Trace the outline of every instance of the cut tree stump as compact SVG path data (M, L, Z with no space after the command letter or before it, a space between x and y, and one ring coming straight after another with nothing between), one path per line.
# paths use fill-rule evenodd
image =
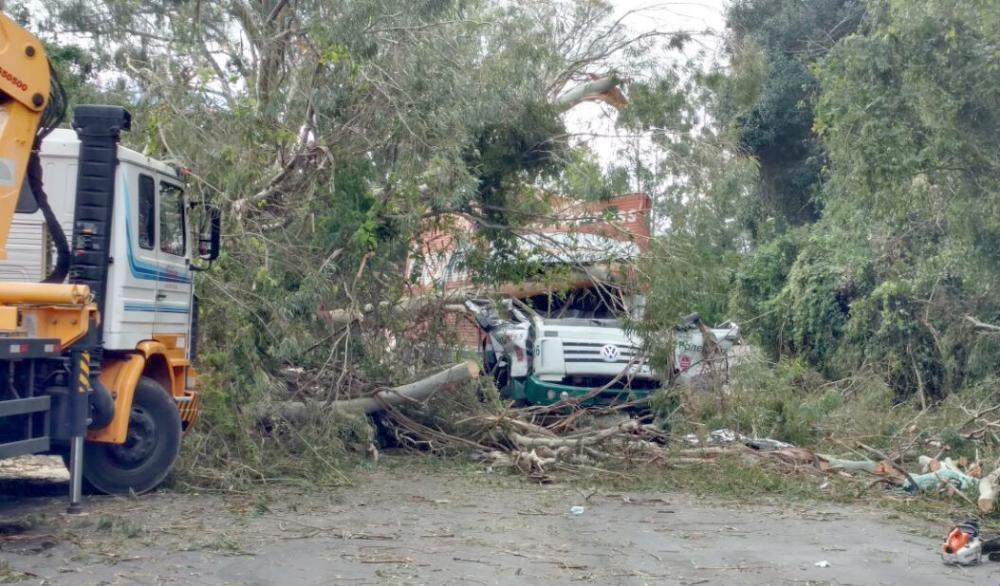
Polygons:
M978 508L983 513L989 513L994 509L997 497L1000 490L1000 466L993 473L980 479L979 484L979 493Z

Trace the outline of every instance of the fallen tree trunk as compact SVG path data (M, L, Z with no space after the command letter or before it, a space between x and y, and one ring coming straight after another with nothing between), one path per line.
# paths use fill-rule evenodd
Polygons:
M447 311L461 313L467 311L462 304L470 295L463 291L447 293L443 296L425 295L404 298L396 302L381 302L378 306L369 304L357 309L335 309L322 312L323 317L332 323L339 324L350 324L356 321L363 322L366 315L376 311L390 312L395 316L409 317L416 314L433 305L439 305Z
M258 412L258 420L265 421L280 418L293 423L305 421L318 410L329 409L362 412L368 414L380 411L386 408L404 403L421 402L427 400L436 390L476 379L480 373L480 367L477 362L471 360L456 364L444 370L415 382L378 392L373 396L322 403L314 401L310 402L282 402Z
M874 448L859 442L858 446L868 452L879 458L880 458L905 477L913 488L915 492L919 492L921 488L919 484L915 481L913 477L909 472L893 461L880 451Z
M360 308L323 310L319 312L320 317L332 324L347 325L356 322L363 322L366 316L376 311L386 312L401 318L411 318L425 309L436 305L451 313L462 313L468 311L463 304L467 299L481 297L485 291L478 287L464 287L446 292L442 295L431 295L417 294L405 297L395 302L382 301L379 305L367 304ZM564 281L560 281L560 286L569 289L592 286L596 282L603 282L611 279L614 272L609 264L600 264L578 267L574 267ZM554 289L550 282L529 282L501 286L493 290L490 294L495 295L523 298L549 293Z
M471 360L455 365L434 375L412 383L377 393L370 397L331 402L331 406L338 409L345 409L358 410L368 413L378 412L387 406L393 406L406 402L417 402L424 401L440 388L475 379L480 375L480 368L477 362Z
M601 101L607 103L620 110L628 104L627 100L618 88L620 81L615 75L601 77L591 76L591 80L574 87L554 100L554 104L563 111L568 110L585 101Z

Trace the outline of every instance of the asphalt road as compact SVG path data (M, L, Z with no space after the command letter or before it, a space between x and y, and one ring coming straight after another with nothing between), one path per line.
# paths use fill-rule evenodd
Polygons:
M202 494L162 491L136 498L90 497L85 516L63 515L65 481L0 480L0 560L0 581L19 579L21 584L110 585L272 585L455 584L540 585L588 583L610 585L786 584L887 585L994 585L1000 583L1000 564L963 568L945 566L940 562L938 537L947 527L886 518L883 513L836 506L719 504L683 494L625 494L600 491L589 497L579 488L529 485L518 479L489 473L393 472L386 470L357 472L355 486L320 491L274 488L254 493ZM571 514L572 506L584 506L582 514Z

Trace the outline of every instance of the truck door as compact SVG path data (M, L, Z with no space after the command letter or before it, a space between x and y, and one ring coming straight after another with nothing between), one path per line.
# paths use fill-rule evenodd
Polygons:
M126 233L127 267L120 263L113 264L109 291L116 292L107 299L107 304L112 308L110 313L117 318L108 320L105 332L117 337L110 344L110 348L132 348L137 341L152 338L155 313L155 297L157 290L156 266L157 262L156 221L157 186L154 174L134 167L126 167L122 172L122 179L125 185L123 201L124 205L120 211L126 214L127 229Z
M159 266L156 299L155 336L165 342L168 346L186 350L191 313L193 278L189 267L191 245L188 236L183 189L179 184L162 177L159 183L158 226L159 240L157 251Z

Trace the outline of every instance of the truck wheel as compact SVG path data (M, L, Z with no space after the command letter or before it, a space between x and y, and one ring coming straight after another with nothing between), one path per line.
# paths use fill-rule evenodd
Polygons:
M127 494L131 491L139 495L154 488L166 477L178 457L182 435L180 414L172 398L160 384L150 378L142 377L136 386L125 444L86 443L84 448L83 475L87 483L96 491L107 494Z

